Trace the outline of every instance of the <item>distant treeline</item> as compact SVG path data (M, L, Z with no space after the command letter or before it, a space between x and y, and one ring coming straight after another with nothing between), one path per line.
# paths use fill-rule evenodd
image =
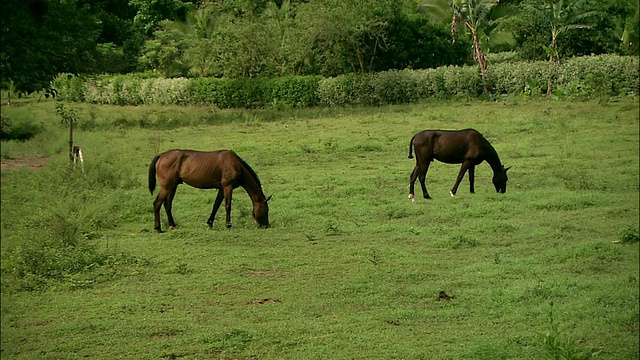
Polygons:
M493 1L445 0L74 0L3 0L0 21L3 29L0 33L0 88L17 93L30 93L47 89L58 73L87 74L125 74L152 71L166 78L267 78L291 76L311 76L334 77L352 73L360 75L391 70L416 69L471 65L484 54L515 53L520 60L538 61L604 54L639 55L640 36L638 2L630 0L603 1L523 0Z

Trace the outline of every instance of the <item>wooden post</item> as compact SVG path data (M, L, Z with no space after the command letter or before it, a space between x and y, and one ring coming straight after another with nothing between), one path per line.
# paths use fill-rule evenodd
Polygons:
M69 120L69 153L70 159L73 163L74 160L74 156L73 137L73 117L70 117Z

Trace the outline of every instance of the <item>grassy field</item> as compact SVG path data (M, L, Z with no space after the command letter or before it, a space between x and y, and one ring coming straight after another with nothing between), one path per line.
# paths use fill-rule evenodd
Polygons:
M605 103L510 100L496 103L456 102L369 108L237 111L217 111L209 108L72 106L80 117L74 141L84 150L84 169L68 170L67 134L50 101L2 108L3 118L37 122L44 130L29 141L2 143L2 163L45 163L39 170L13 168L2 172L2 288L1 357L9 359L125 358L130 359L555 359L639 359L639 110L637 98ZM163 234L153 232L152 196L147 189L148 165L155 154L173 148L209 150L233 149L257 171L270 202L271 229L259 230L251 217L251 202L242 189L234 191L232 230L225 230L222 210L212 231L206 225L216 191L179 186L173 210L179 228ZM431 128L453 129L471 127L481 131L496 148L505 166L512 166L507 194L496 194L491 183L491 169L485 162L476 169L476 194L469 194L466 178L454 199L448 195L460 166L433 163L426 182L433 199L414 202L407 200L409 176L416 162L407 158L409 140L416 132ZM443 290L451 299L438 299Z

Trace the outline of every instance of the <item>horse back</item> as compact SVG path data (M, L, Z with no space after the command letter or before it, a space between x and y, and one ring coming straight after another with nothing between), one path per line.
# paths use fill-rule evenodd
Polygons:
M233 152L228 150L212 151L208 152L191 150L170 150L160 155L156 168L159 179L163 173L166 182L185 183L191 186L204 189L217 188L219 189L228 184L236 186L235 182L242 170L241 163L237 155Z
M420 133L416 134L414 141L415 153L424 158L437 160L446 163L461 163L468 160L474 160L477 164L484 160L485 149L488 142L479 132L473 129L466 129L462 130L426 130Z

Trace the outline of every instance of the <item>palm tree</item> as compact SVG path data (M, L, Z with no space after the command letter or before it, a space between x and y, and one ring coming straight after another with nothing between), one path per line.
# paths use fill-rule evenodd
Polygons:
M577 24L578 21L597 13L596 11L580 12L585 6L585 0L579 0L575 2L560 0L543 0L533 4L525 4L524 8L542 18L549 28L551 35L551 42L550 46L545 48L549 57L551 69L561 65L561 60L558 48L558 38L567 31L575 29L590 28L590 25ZM553 85L552 75L549 77L546 96L550 98Z
M497 5L500 0L448 0L449 5L453 8L453 18L451 24L451 29L452 41L455 43L459 24L463 24L471 31L472 39L472 46L474 59L478 64L480 68L480 72L483 85L483 90L485 94L490 94L486 84L486 72L487 66L485 56L481 46L479 32L483 26L487 24L488 16L493 6Z
M585 28L589 28L592 26L581 24L577 24L578 21L597 13L596 11L592 11L581 13L579 11L584 8L585 1L581 0L574 2L559 0L543 0L535 4L525 4L524 8L542 17L543 21L549 26L551 34L551 43L547 50L548 54L550 58L550 62L560 64L561 62L557 42L560 35L569 30Z

